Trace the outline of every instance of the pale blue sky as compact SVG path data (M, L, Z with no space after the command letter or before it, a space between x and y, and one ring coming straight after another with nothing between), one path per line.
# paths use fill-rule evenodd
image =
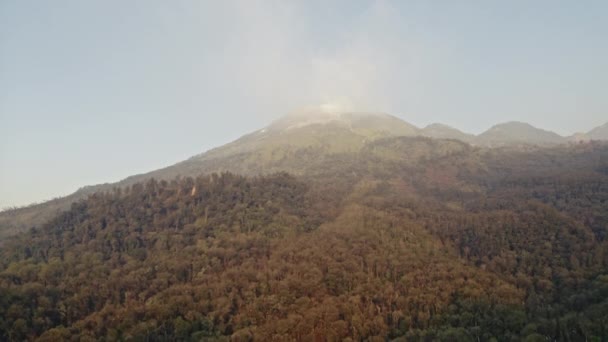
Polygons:
M62 1L4 0L0 2L0 207L25 204L71 193L83 185L117 181L129 175L163 167L234 139L300 106L346 99L362 109L387 111L418 126L439 121L476 134L499 122L519 120L563 134L585 131L608 121L608 1L194 1Z

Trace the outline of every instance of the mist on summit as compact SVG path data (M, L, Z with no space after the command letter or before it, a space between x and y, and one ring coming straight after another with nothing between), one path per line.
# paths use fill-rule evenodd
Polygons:
M381 1L358 2L234 1L209 2L186 1L177 5L154 0L146 2L93 1L35 5L12 0L0 3L0 72L0 190L0 207L26 204L68 194L85 185L117 181L128 176L166 166L224 144L304 106L321 104L329 112L385 112L421 128L437 122L476 135L501 122L520 121L567 137L575 132L586 132L605 123L608 104L604 93L608 55L603 39L608 29L600 14L606 12L606 4L594 1L584 6L560 1L553 3L449 3Z

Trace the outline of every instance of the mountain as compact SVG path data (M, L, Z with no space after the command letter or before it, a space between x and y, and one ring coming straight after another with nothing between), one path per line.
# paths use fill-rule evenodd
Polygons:
M368 143L378 139L395 136L412 136L420 134L418 128L389 114L377 113L338 112L331 108L311 106L301 109L279 119L264 128L246 135L228 144L211 150L168 167L146 173L132 176L113 184L103 184L84 187L71 195L46 202L22 208L0 212L0 239L42 224L51 217L70 208L71 204L87 197L94 192L110 190L115 187L122 187L145 181L151 178L169 180L178 177L196 176L216 172L229 171L247 175L265 174L282 171L288 171L295 174L302 174L310 171L313 160L319 162L336 154L356 152Z
M574 142L580 142L594 140L608 140L608 122L603 125L597 127L593 129L586 133L576 133L568 137L568 140Z
M421 135L428 137L439 139L453 139L463 141L469 143L473 143L475 139L475 135L468 134L447 125L436 123L428 125L421 130Z
M348 113L325 111L319 108L311 107L290 114L275 121L266 127L244 136L230 143L203 153L171 166L144 174L130 177L118 183L121 187L151 178L162 179L170 179L180 176L196 176L201 174L226 171L247 175L266 174L285 171L295 174L304 174L312 172L311 165L340 154L356 153L375 140L399 136L417 136L419 132L418 128L396 117L382 113Z
M297 162L282 159L302 159L299 176L281 173L253 177L227 173L160 180L148 179L109 191L96 192L31 231L6 239L0 250L0 340L149 340L153 341L336 340L468 341L507 340L603 340L608 309L608 205L608 144L600 142L520 149L509 147L486 149L461 142L413 136L389 136L368 141L356 150L329 152L324 156L302 153L271 161L294 168ZM238 148L221 153L238 156L249 153ZM313 123L297 129L319 129Z
M570 142L585 142L591 140L586 133L578 132L579 133L575 133L572 135L567 137L567 140Z
M198 164L241 157L248 155L247 160L243 160L234 166L241 167L240 171L247 173L272 172L275 164L279 163L282 171L287 166L284 162L291 153L313 152L318 155L338 153L347 153L360 150L366 143L382 138L394 136L413 136L418 135L418 128L402 120L390 115L382 113L354 113L330 112L317 108L312 107L292 113L275 121L268 126L245 136L233 142L190 159L186 162ZM298 172L296 168L290 171Z
M513 121L496 125L476 137L476 142L481 145L492 146L499 146L519 144L546 145L558 144L566 142L565 138L553 132L540 129L526 123Z
M386 113L328 111L318 107L309 107L293 112L275 121L261 131L272 133L278 133L285 134L291 131L312 126L317 127L328 124L333 124L347 129L356 134L367 136L412 136L418 134L418 128L400 119Z
M146 173L132 176L113 184L102 184L84 187L71 195L43 203L22 208L0 212L0 239L42 224L55 215L70 208L72 203L87 198L90 194L100 191L108 191L115 187L122 187L145 181L152 178L163 180L227 171L245 175L256 175L285 171L297 175L314 174L318 165L371 147L375 141L400 136L406 137L423 136L439 139L453 139L463 141L480 147L494 147L529 144L547 145L565 142L563 138L554 133L537 129L525 123L508 123L495 126L486 132L476 137L442 124L433 124L421 129L394 116L383 113L355 112L345 112L330 106L311 106L293 112L273 122L264 128L248 134L230 143L195 156L173 165Z
M586 136L590 138L588 139L599 140L608 140L608 122L604 124L593 129L586 133Z
M375 113L347 113L308 107L237 140L174 165L114 183L83 188L72 196L1 214L0 219L23 224L0 244L0 340L122 340L157 341L376 340L380 341L599 340L608 338L605 327L608 313L608 142L596 141L572 144L512 146L512 135L493 149L456 140L424 137L425 132L390 115ZM435 125L429 131L455 132Z

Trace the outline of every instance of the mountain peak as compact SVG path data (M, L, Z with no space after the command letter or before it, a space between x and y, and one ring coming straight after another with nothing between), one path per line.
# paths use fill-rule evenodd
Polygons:
M267 127L266 130L277 131L277 130L284 131L307 126L321 124L340 123L351 127L353 122L364 118L395 118L387 114L374 112L360 112L354 111L352 106L340 103L326 103L315 106L307 106L294 111L276 120Z
M488 130L494 130L513 129L536 129L535 127L528 123L519 121L507 121L509 122L500 123L493 126Z
M587 133L587 135L590 139L599 140L608 140L608 122L591 130Z
M528 123L517 121L511 121L499 124L493 126L489 129L478 136L478 140L484 144L490 146L518 143L543 145L561 143L565 141L565 138L553 132L537 128Z

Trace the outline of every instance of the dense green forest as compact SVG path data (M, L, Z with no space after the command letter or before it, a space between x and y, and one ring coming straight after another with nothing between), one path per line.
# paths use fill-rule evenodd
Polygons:
M338 153L320 158L317 153L300 152L297 159L304 171L297 175L282 173L253 177L225 173L158 181L152 180L91 195L48 222L4 241L0 249L0 340L80 341L115 340L152 341L190 340L275 341L388 341L608 341L608 145L595 143L540 149L477 149L463 143L416 138L379 139L356 153Z

